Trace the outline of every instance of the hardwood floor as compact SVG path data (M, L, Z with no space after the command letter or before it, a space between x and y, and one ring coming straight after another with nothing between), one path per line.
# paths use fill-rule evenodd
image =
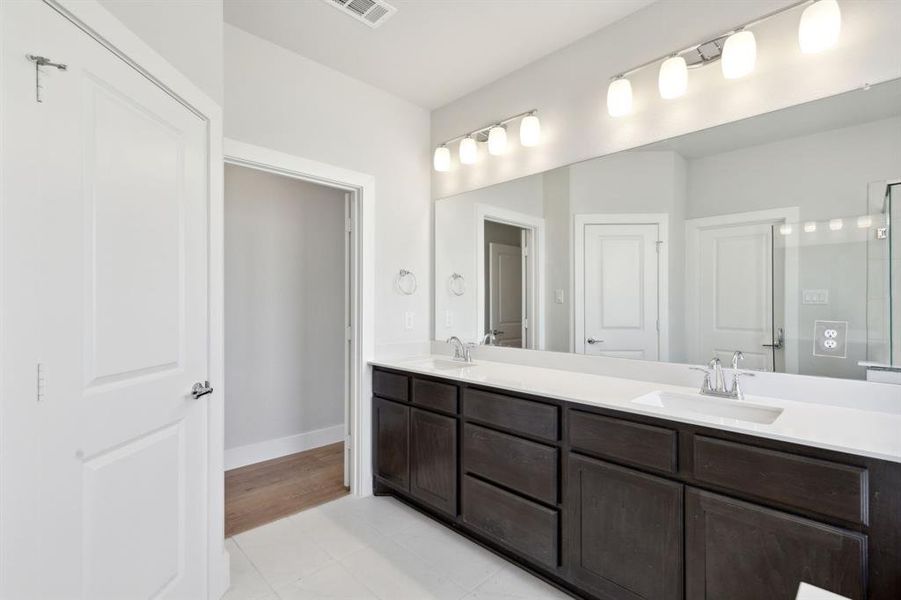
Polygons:
M231 470L225 472L225 536L228 537L343 496L349 493L343 482L343 463L344 445L342 442Z

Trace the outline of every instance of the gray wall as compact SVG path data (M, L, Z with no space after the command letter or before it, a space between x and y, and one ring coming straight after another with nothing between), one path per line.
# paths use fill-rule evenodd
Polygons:
M343 423L344 367L344 195L341 191L241 167L225 166L225 240L226 430L225 445L227 449L289 436Z

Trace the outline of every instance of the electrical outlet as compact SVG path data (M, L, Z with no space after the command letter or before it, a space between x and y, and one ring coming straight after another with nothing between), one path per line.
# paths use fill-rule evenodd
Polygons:
M822 321L816 320L814 326L813 356L826 357L846 358L847 352L847 335L848 323L843 321Z
M414 312L410 311L404 312L404 326L406 330L412 330L414 327Z

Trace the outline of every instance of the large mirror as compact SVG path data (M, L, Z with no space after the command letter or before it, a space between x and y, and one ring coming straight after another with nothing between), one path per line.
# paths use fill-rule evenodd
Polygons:
M892 241L892 220L901 227L901 79L636 148L436 201L435 336L502 346L698 364L718 355L725 362L739 349L749 369L860 379L866 378L867 364L901 365L901 240Z

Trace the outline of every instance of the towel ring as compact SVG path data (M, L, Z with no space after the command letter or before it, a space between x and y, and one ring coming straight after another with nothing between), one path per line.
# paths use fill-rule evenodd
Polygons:
M398 274L396 282L398 288L404 295L411 295L415 293L418 286L416 277L414 273L405 269L401 269Z
M451 293L457 296L461 296L465 294L466 288L465 280L464 276L458 273L453 273L448 280L448 287Z

